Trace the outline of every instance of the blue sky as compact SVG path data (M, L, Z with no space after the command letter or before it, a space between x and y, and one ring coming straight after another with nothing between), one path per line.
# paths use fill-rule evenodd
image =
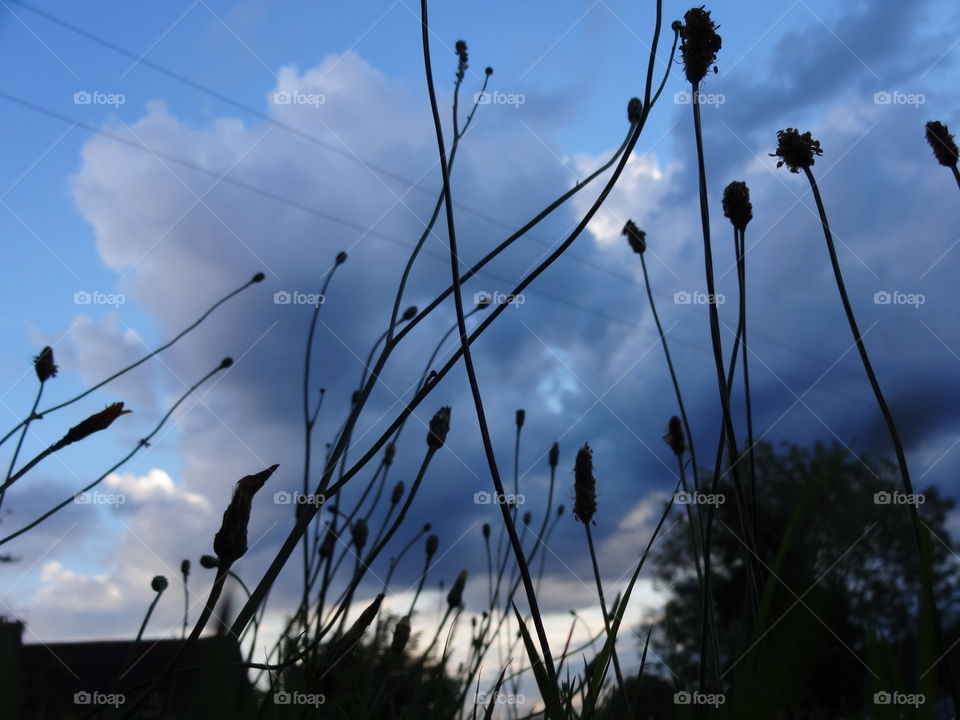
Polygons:
M177 332L219 297L263 269L268 280L248 291L168 354L35 427L24 454L41 450L86 413L123 399L135 412L80 450L47 461L4 502L2 528L13 528L88 481L143 436L184 388L229 354L240 360L113 484L131 499L120 511L72 507L6 549L23 560L1 570L9 611L27 616L38 638L129 634L149 596L149 578L205 553L234 480L279 461L274 490L299 484L298 376L308 309L273 304L275 291L312 291L338 249L351 252L321 314L316 382L331 389L319 432L322 446L340 423L364 356L384 326L402 262L440 188L418 41L417 8L409 3L121 2L34 3L29 6L135 54L135 61L9 0L0 14L1 113L0 225L6 256L0 359L3 413L11 427L28 408L36 388L28 359L45 344L55 345L62 372L46 389L50 401L71 396ZM745 179L752 188L755 218L747 235L757 422L767 440L844 442L854 451L887 457L890 449L841 315L812 201L802 178L774 168L775 132L788 125L812 129L826 150L816 165L854 301L884 386L903 427L915 477L957 494L956 398L960 340L955 324L960 209L948 171L937 166L923 140L923 123L932 118L960 128L956 92L960 11L950 2L720 2L710 5L724 40L716 74L706 78L704 122L720 290L734 294L728 226L720 213L720 192L730 180ZM705 308L675 303L674 293L704 290L690 111L677 65L618 188L586 234L489 332L476 351L502 467L510 467L513 410L526 407L524 481L542 506L548 443L560 438L564 469L584 441L596 447L602 539L615 583L650 524L650 510L673 483L671 461L659 437L675 408L636 261L617 234L628 216L648 231L651 276L702 447L715 443L717 413ZM455 71L455 40L466 39L471 60L463 97L473 98L487 64L494 68L490 90L523 102L483 105L462 147L453 179L463 254L473 259L606 159L626 133L625 103L641 90L652 24L652 3L610 2L440 3L432 10L434 68L446 114ZM454 372L417 413L423 423L441 403L454 405L452 441L412 522L433 521L454 550L437 569L449 581L461 566L482 569L478 529L459 546L454 540L494 515L468 499L488 486L463 372ZM398 354L362 423L364 433L384 425L454 316L446 303ZM464 291L503 292L571 229L596 193L588 188ZM254 580L290 527L288 508L258 507L253 526L261 542L243 562ZM441 237L431 237L404 302L424 306L449 280ZM574 561L552 564L558 618L573 604L591 607ZM576 557L582 540L572 521L557 538L557 558ZM397 478L410 479L422 427L412 422L410 451L398 461ZM82 291L124 294L121 307L74 304ZM923 305L876 305L876 292L923 293ZM277 91L323 95L317 106L272 103ZM666 3L664 43L686 6ZM90 132L84 125L151 148L145 153ZM283 576L278 607L297 591L293 573ZM167 160L171 156L225 176L222 182ZM172 600L157 618L175 626L180 606ZM155 64L221 96L173 79L148 65ZM245 190L237 182L283 197L285 204ZM564 501L571 481L566 469L559 480ZM74 102L83 93L100 93L92 104Z

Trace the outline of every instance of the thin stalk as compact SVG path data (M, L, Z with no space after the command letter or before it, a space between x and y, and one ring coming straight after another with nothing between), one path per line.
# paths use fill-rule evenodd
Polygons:
M36 411L44 389L45 382L41 381L36 396L29 414L25 422L7 472L5 479L5 483L9 482L14 470L16 462L30 424L33 420L37 418ZM5 485L0 491L0 506L1 508L5 495L6 489Z
M589 521L584 524L593 571L605 630L609 639L611 629L610 618L605 601L600 573ZM619 690L626 707L629 707L629 699L627 695L614 640L612 655L615 673Z
M152 351L142 358L105 379L74 397L54 406L48 408L37 414L41 417L67 406L79 400L137 367L151 358L169 348L198 326L212 313L220 306L250 286L262 280L262 274L259 274L242 286L228 294L215 303L194 322L165 344ZM0 446L4 443L21 427L31 419L27 418L7 433L0 441Z
M0 540L0 546L21 535L39 524L63 508L75 502L76 498L92 489L136 454L141 449L149 445L149 440L156 435L180 404L184 402L186 398L216 373L224 369L222 365L219 366L204 376L184 393L170 408L155 427L147 436L140 440L133 450L95 480L30 523Z
M908 495L915 495L902 442L892 414L888 406L875 374L854 314L844 282L824 205L815 179L809 168L804 166L803 170L814 194L836 282L846 316L865 371L891 438L905 490ZM960 693L954 679L947 654L950 649L944 641L939 610L933 590L932 564L923 561L925 555L920 518L915 504L907 503L920 563L921 573L924 579L923 586L928 589L926 600L930 608L940 656L939 663L951 694L955 708L960 706Z

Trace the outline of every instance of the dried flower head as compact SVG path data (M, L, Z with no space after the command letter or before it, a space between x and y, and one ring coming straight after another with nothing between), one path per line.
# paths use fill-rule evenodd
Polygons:
M166 577L162 575L154 576L151 582L151 587L155 593L162 593L168 586L168 581Z
M336 540L336 533L332 525L328 527L327 531L318 551L321 558L327 558L332 555Z
M265 278L265 274L262 272L258 272L251 278L251 283L258 283L262 282Z
M384 595L382 593L377 595L375 599L361 614L355 622L339 641L334 652L334 657L341 658L352 651L361 640L366 630L374 620L380 608Z
M631 125L638 123L642 117L643 103L639 98L633 97L628 102L627 115L628 113L628 120Z
M669 445L671 449L678 458L681 457L686 450L686 444L681 420L677 416L673 416L669 419L667 432L663 437L664 441Z
M777 164L778 168L786 164L791 173L798 173L802 169L808 169L815 164L814 156L823 154L818 140L813 139L810 132L801 133L793 128L777 131L778 147L772 155L780 158Z
M722 40L716 31L718 27L711 19L710 12L701 7L687 10L684 16L684 22L679 29L681 41L680 49L687 79L691 84L697 84L705 77L711 65L715 63L717 55L722 45Z
M432 534L427 537L426 544L426 554L428 558L433 556L437 551L439 543L439 539L437 535Z
M559 456L559 446L557 442L554 442L552 445L548 454L548 463L551 468L556 468L558 464Z
M220 369L225 369L230 368L234 364L234 360L230 357L225 357L220 364Z
M53 446L54 452L72 443L79 441L92 434L103 430L110 426L116 419L122 415L131 413L132 411L124 409L124 402L118 402L110 405L103 410L89 417L69 430L66 435Z
M191 565L189 559L184 559L181 563L181 574L185 581L189 576Z
M482 534L485 539L489 539L491 530L489 523L484 523L482 527Z
M236 484L231 501L223 514L222 523L214 538L214 550L221 566L228 567L247 552L247 530L253 497L277 468L276 464L260 472L241 478Z
M413 319L417 315L418 309L416 306L411 306L406 308L401 317L401 321L409 321Z
M744 181L733 181L724 190L722 202L723 214L729 219L736 230L743 231L752 218L752 205L750 201L749 189Z
M525 421L525 410L521 409L517 409L515 419L516 421L516 425L518 429L522 427Z
M557 510L557 514L558 518L562 516L563 515L565 510L565 506L561 504L561 505L558 506Z
M485 69L485 75L489 77L489 76L493 74L494 71L492 67L488 66Z
M394 443L387 443L384 449L384 453L383 464L388 467L392 464L395 454L396 449Z
M960 154L953 135L949 133L948 127L938 121L931 121L926 123L925 133L927 142L929 143L938 162L945 167L957 167Z
M40 382L43 383L48 379L57 375L58 367L54 362L54 355L51 347L45 346L34 359L34 368Z
M369 536L369 531L367 521L363 518L358 518L351 528L351 536L353 544L358 550L362 550L366 543Z
M399 503L403 496L405 491L405 485L403 481L398 481L394 487L391 497L390 501L393 506Z
M391 652L398 655L403 653L410 636L411 630L410 615L405 615L399 620L394 628L393 638L391 645Z
M624 226L621 234L627 238L628 243L633 251L638 255L642 255L646 248L646 235L644 231L638 228L632 220L628 220Z
M460 40L455 43L455 52L458 57L458 66L456 75L457 79L462 81L464 76L465 71L468 67L468 59L467 46L465 41Z
M208 569L213 569L219 567L219 562L215 556L205 554L200 557L199 563L203 568Z
M575 495L574 514L577 519L585 524L590 523L597 509L596 496L596 481L593 474L592 451L587 443L578 452L575 460L574 473L574 491Z
M430 421L428 434L426 439L429 448L433 450L439 450L443 445L449 431L450 423L451 410L450 406L443 406L438 410Z
M468 574L467 570L463 568L458 575L447 597L448 605L452 608L459 608L463 603L463 593Z
M530 511L526 511L522 517L522 521L524 525L528 526L532 520L532 514Z
M338 265L343 264L347 259L347 253L343 251L339 251L335 257L335 263Z

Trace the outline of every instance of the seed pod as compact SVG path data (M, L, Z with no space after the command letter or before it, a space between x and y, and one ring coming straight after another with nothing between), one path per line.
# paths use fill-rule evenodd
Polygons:
M558 506L557 511L557 516L560 517L564 514L565 508L566 507L562 504Z
M482 534L485 539L489 539L490 535L490 527L489 523L484 523L482 527Z
M669 419L667 433L662 437L677 457L681 457L686 450L686 445L681 421L676 415Z
M276 464L260 472L241 478L236 484L232 498L223 515L221 526L214 538L214 550L221 567L230 565L245 554L247 550L247 530L253 497L277 468Z
M428 447L434 450L439 450L443 445L449 431L451 410L450 406L444 406L437 411L431 420L429 426L429 431L427 435L427 441Z
M168 581L166 577L162 575L157 575L152 579L151 584L151 588L158 594L163 592L168 586Z
M639 98L634 97L629 100L627 109L628 113L628 120L632 125L639 122L642 116L643 104Z
M185 583L190 573L191 564L188 559L184 559L181 563L181 575L183 576Z
M418 309L416 306L411 306L406 309L402 315L401 320L403 321L407 321L411 320L417 315Z
M551 447L548 456L548 463L551 468L556 468L558 463L559 455L559 447L557 442L554 442Z
M327 531L318 551L321 558L326 558L331 556L336 542L336 533L332 525L328 527Z
M791 173L799 173L801 169L808 169L815 164L814 156L822 155L822 150L819 141L814 139L809 131L802 134L794 128L788 128L777 132L778 144L776 151L772 155L780 158L777 164L778 168L786 164Z
M626 236L628 243L633 251L638 255L642 255L646 248L646 235L644 231L638 228L632 220L628 220L625 225L621 233L624 236Z
M432 534L427 537L426 544L426 554L429 559L437 552L439 540L438 535Z
M926 140L930 145L938 162L945 167L957 167L960 154L953 135L949 133L948 127L938 121L926 122L925 131Z
M395 505L400 502L404 494L405 489L405 485L403 481L398 481L394 487L391 497L391 504Z
M701 7L687 10L684 16L684 23L679 29L681 44L680 48L686 76L688 81L693 84L699 83L705 76L711 65L716 61L717 55L722 46L722 40L716 31L718 27L711 19L710 12Z
M343 251L339 251L335 257L335 263L338 265L343 264L347 259L347 253Z
M262 282L265 278L265 274L262 272L258 272L251 278L251 283L257 283Z
M525 410L519 408L516 412L516 425L518 429L522 427L525 421Z
M463 601L463 593L468 574L466 569L460 571L447 597L449 607L453 608L457 608L461 606Z
M351 532L352 542L359 552L365 545L369 535L368 525L364 518L358 518L351 528Z
M388 467L391 465L395 456L395 447L394 443L387 443L384 448L383 464Z
M743 231L752 218L752 206L750 199L749 190L745 182L739 181L733 181L725 188L722 201L723 213L729 219L736 230Z
M219 562L215 556L209 555L202 555L199 561L199 563L203 568L208 569L213 569L219 567Z
M373 602L364 610L356 621L340 640L335 651L335 657L340 658L352 651L362 638L363 635L376 616L378 612L384 596L383 594L378 594Z
M119 416L133 412L124 408L124 402L118 402L110 405L103 410L89 417L69 430L67 434L52 447L55 452L65 446L83 439L92 434L103 430L110 426Z
M391 651L395 654L399 655L403 653L410 636L411 630L410 616L406 615L399 620L394 628L393 638L391 645Z
M529 526L530 523L532 519L532 514L530 511L526 511L522 517L522 521L524 525Z
M34 359L34 368L40 382L43 383L48 379L57 375L58 367L54 362L54 355L51 347L45 346Z
M577 519L585 524L591 521L596 511L596 481L593 475L592 451L587 443L578 452L575 460L574 475L574 485L575 497L574 514Z
M226 369L231 367L234 363L234 360L230 357L225 357L221 362L219 367L222 369Z
M492 75L494 71L492 67L488 66L485 69L485 75L488 76Z

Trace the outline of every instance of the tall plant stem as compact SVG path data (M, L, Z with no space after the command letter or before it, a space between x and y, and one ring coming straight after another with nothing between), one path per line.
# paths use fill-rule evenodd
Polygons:
M588 521L584 525L588 544L588 548L599 600L605 630L608 637L611 631L610 616L607 609L602 586L601 576L597 560L590 524ZM626 692L624 681L614 639L612 658L619 691L625 704L625 707L629 707L629 698Z
M818 210L840 298L866 374L885 422L892 441L905 491L909 495L915 494L899 432L875 374L855 318L840 268L828 220L816 180L809 168L803 168L812 190ZM924 588L928 590L927 595L940 657L938 661L952 696L955 709L960 707L960 694L952 673L948 657L949 648L944 641L940 616L933 587L932 562L924 561L927 555L919 515L915 504L907 503L917 548Z
M41 381L30 412L23 424L23 428L18 441L9 466L5 479L5 483L9 481L14 472L15 466L17 460L30 424L37 416L36 411L38 406L45 386L45 382ZM0 491L0 508L5 497L6 487L3 487Z
M464 363L472 394L488 466L498 496L503 498L504 490L493 449L469 344L460 285L460 270L448 164L442 126L433 79L430 54L427 0L421 0L421 31L426 79L436 134L443 185L444 204L448 230L454 303L459 330ZM550 681L556 684L556 672L532 581L510 512L503 503L498 503L504 520L523 580L531 613L538 636L544 662Z

